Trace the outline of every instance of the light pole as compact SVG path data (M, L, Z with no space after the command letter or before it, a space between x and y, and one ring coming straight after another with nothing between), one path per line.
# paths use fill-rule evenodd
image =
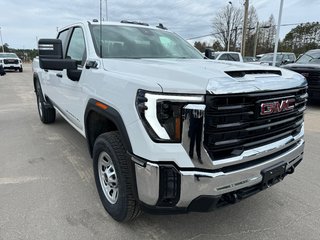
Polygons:
M245 8L244 15L243 28L242 37L241 52L242 56L245 56L245 52L246 38L247 24L248 16L249 0L245 0L245 5L244 3Z
M0 34L2 47L2 51L4 54L4 46L2 37L1 26L0 28Z
M276 58L278 47L279 35L280 31L281 19L282 15L283 3L284 0L281 0L279 12L278 23L276 36L275 43L274 53L273 57L273 61L272 66L275 66L276 62Z
M106 21L108 21L108 0L104 0L106 1Z
M228 5L228 11L229 9L228 14L228 40L227 47L227 51L229 51L230 47L231 30L231 21L232 7L233 6L231 1L227 2L232 6L230 7Z

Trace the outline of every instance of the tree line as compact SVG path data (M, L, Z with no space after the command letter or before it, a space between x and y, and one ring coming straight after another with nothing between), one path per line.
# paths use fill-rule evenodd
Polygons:
M214 40L213 44L208 45L207 43L199 41L194 42L194 46L202 52L207 48L212 48L216 51L220 51L227 50L228 40L230 40L229 46L229 50L240 52L241 46L243 26L243 11L239 8L227 5L216 14L212 21L213 36ZM274 16L271 14L267 21L259 21L258 15L256 9L251 5L248 15L246 38L246 47L245 56L251 56L271 52L273 52L274 48L276 31L276 25ZM319 22L308 23L307 22L299 25L295 27L286 35L284 39L279 42L278 51L284 51L293 52L298 55L311 49L320 48L320 26Z

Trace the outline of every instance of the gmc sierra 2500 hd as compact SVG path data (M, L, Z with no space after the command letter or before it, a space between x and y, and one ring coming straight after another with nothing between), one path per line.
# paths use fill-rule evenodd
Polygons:
M60 30L56 39L39 39L39 57L33 61L33 79L40 119L44 124L54 123L56 110L78 131L86 138L93 161L93 168L97 189L103 205L108 213L117 221L127 221L136 217L141 209L154 212L172 212L205 211L241 200L275 184L291 173L302 160L304 148L304 114L307 98L305 78L300 74L283 69L230 62L217 62L206 59L193 47L177 35L159 26L153 27L137 22L124 21L120 23L91 21L72 24Z

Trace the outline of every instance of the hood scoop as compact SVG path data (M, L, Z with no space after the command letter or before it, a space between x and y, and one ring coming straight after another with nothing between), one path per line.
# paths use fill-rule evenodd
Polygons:
M226 71L225 73L234 78L242 78L246 76L247 75L277 75L281 76L282 74L280 70L241 70L239 71Z

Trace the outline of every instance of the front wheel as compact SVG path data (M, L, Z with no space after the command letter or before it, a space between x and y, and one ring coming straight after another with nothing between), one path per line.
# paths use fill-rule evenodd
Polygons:
M126 152L118 132L108 132L99 136L95 142L93 152L93 166L96 185L102 203L107 212L117 221L122 222L133 220L135 218L139 215L140 211L138 203L134 197L134 179L131 165L131 161Z
M23 67L19 68L19 72L23 72L23 68L21 68Z

